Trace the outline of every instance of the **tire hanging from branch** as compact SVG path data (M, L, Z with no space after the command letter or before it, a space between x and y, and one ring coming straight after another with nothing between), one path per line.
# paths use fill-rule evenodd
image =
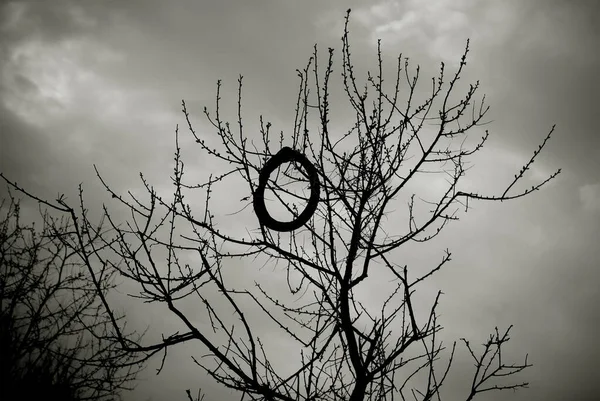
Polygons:
M266 162L259 175L259 184L253 195L253 203L256 214L261 224L273 230L281 232L288 232L293 231L301 227L309 220L316 210L318 204L320 192L320 183L318 177L318 172L311 162L301 153L289 147L283 147L276 155ZM264 202L264 191L270 175L274 170L282 164L291 161L295 161L299 162L308 174L311 187L311 195L308 203L304 211L299 215L297 219L287 222L281 222L276 220L271 217L266 209Z

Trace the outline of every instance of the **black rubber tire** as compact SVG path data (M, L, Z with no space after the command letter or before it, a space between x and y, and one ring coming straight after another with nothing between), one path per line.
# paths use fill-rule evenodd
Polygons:
M256 214L261 224L273 230L281 232L288 232L293 231L303 226L312 216L316 210L318 204L320 192L320 183L318 177L318 172L311 162L301 153L289 147L283 147L276 155L266 162L259 176L259 184L253 195L253 203ZM276 220L271 217L266 209L264 202L264 191L270 175L277 167L283 163L297 160L304 168L308 174L311 186L311 195L308 203L304 211L299 215L297 219L287 222L281 222Z

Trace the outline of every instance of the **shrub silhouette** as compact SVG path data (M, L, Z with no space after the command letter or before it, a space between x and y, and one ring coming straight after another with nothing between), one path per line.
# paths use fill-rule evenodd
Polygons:
M36 230L35 224L25 225L21 222L20 203L11 196L9 202L0 201L0 400L93 400L97 401L119 399L120 390L131 389L126 385L131 382L142 367L142 363L119 351L108 330L108 318L99 305L95 288L79 261L66 251L64 241L70 234L71 225L64 219L59 224L42 212L43 226ZM110 276L98 282L105 290L111 288Z

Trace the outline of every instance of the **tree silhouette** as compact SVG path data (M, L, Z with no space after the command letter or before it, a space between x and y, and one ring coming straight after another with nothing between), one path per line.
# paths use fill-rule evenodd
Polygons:
M238 82L237 133L220 115L220 80L217 85L216 115L203 111L221 139L223 149L212 149L193 128L185 102L182 108L190 131L202 151L232 166L230 170L198 185L185 182L178 127L175 132L174 198L166 200L140 175L149 197L145 202L130 193L129 199L113 191L96 169L99 178L111 197L131 211L132 219L124 226L115 222L105 208L105 216L111 227L110 235L97 231L86 217L61 199L56 204L37 198L40 202L72 216L78 237L91 232L103 242L105 248L82 248L75 242L69 246L85 260L97 259L101 263L87 265L92 277L115 272L140 286L139 298L165 305L184 327L154 343L132 342L125 338L103 291L98 291L124 351L149 357L163 351L163 364L169 347L192 342L203 346L209 356L194 362L217 382L241 393L243 399L266 400L382 400L412 396L423 401L437 398L454 358L456 341L451 348L447 365L440 367L438 361L445 347L435 338L441 329L436 311L442 292L436 294L424 318L415 303L415 289L450 261L451 253L447 249L438 264L422 275L409 275L409 268L394 263L390 255L410 242L426 242L438 235L449 222L457 220L459 206L468 211L468 201L502 201L520 198L542 187L561 170L526 191L508 194L515 184L520 181L552 134L554 127L511 183L494 196L458 190L457 184L466 171L466 160L486 144L488 130L473 148L453 147L453 141L482 124L489 107L475 98L480 82L473 83L458 102L451 101L466 63L469 42L454 74L447 78L443 62L426 100L418 101L419 68L411 75L408 60L399 56L393 92L384 89L382 52L378 41L376 75L368 74L364 88L360 88L351 59L347 10L342 41L342 85L357 119L342 138L334 142L330 120L330 96L334 51L330 47L323 72L316 47L304 70L297 70L300 80L293 134L279 137L280 154L270 146L271 123L259 120L264 149L249 148L242 118L242 76ZM476 364L468 400L485 391L524 388L528 383L504 380L530 366L526 358L523 364L511 364L501 358L510 327L504 332L494 331L479 354L466 339L462 340ZM247 184L251 196L241 199L254 206L259 217L258 228L242 237L223 232L209 209L214 186L239 174ZM436 202L424 202L432 207L425 219L418 218L414 193L408 202L407 231L388 235L384 217L399 193L407 193L407 184L419 174L431 173L436 165L447 178L448 187ZM311 201L308 196L290 191L280 178L319 186L318 205L314 215L302 228L286 233L285 225L270 229L264 220L266 208L260 208L265 190L275 195L296 220L300 215L298 209ZM289 294L273 294L261 282L246 283L243 289L234 287L233 260L265 257L267 263L285 262ZM284 359L296 365L292 371L279 370L258 332L261 326L248 317L250 307L255 307L298 347ZM377 309L368 308L358 299L357 292L369 275L395 280L396 285ZM183 199L200 191L206 191L205 210L199 214ZM292 151L303 155L317 171L318 183L302 165L288 158ZM193 317L186 315L179 301L197 296L200 307ZM181 259L194 256L200 266L191 267ZM355 147L343 152L340 147L355 137ZM224 247L246 247L244 252L224 251ZM435 133L428 141L424 132L435 125ZM403 82L407 85L405 101L399 99ZM156 256L160 248L166 255ZM283 201L283 195L295 201Z
M2 380L0 400L109 400L119 399L120 391L128 389L142 365L135 362L134 356L121 350L118 343L108 335L110 327L97 294L99 290L105 292L114 287L111 275L104 276L95 286L88 277L88 271L64 245L60 238L75 236L67 219L53 220L48 213L42 214L42 230L36 229L35 224L25 224L21 221L20 202L11 196L1 202L0 210L5 211L0 220L0 376Z

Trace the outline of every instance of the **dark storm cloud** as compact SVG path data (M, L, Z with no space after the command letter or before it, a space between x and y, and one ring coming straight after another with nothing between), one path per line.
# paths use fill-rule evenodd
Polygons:
M17 73L9 87L6 76L6 67L10 61L11 51L21 44L33 38L41 39L48 43L55 43L71 37L90 33L90 28L82 19L82 10L71 1L58 0L50 2L39 1L25 2L13 1L3 2L0 7L0 72L3 78L0 87L0 127L0 169L7 177L24 185L31 184L43 187L46 195L52 196L48 192L56 182L50 182L43 172L53 171L54 178L68 178L68 169L56 170L57 161L61 160L60 144L44 133L44 129L26 121L7 107L5 99L8 92L15 92L19 95L34 96L39 94L38 86L27 77ZM72 152L71 156L77 159L77 152Z

